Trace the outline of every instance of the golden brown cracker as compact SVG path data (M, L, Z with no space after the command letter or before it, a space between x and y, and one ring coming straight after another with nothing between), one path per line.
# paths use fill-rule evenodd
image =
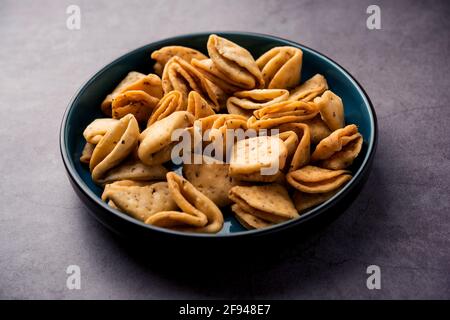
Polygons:
M332 131L339 129L344 127L344 121L345 123L344 114L344 106L341 98L328 89L321 96L314 99L314 102L318 107L320 111L321 117L330 129Z
M281 222L298 217L298 213L289 197L287 190L282 186L278 184L267 184L269 185L245 186L236 186L230 189L229 197L233 201L240 207L247 212L264 220L272 222Z
M160 212L148 218L146 223L158 226L174 228L181 231L191 232L214 233L220 231L223 225L223 216L219 208L206 196L198 190L187 180L173 172L167 173L167 179L169 186L169 190L173 200L182 211L177 212L173 211Z
M247 89L260 88L264 88L264 82L262 74L250 52L235 43L231 41L213 34L210 34L207 44L207 48L209 55L215 66L222 74L226 75L228 79L238 86Z
M154 214L162 211L175 210L177 207L170 194L167 182L160 182L148 184L125 181L118 181L105 186L102 196L102 201L111 201L117 209L141 221L145 221Z
M112 117L115 119L119 119L128 114L133 114L138 122L143 123L147 122L148 119L152 113L159 101L159 99L152 96L141 90L130 90L116 96L112 101Z
M273 223L266 221L251 214L247 212L240 207L236 204L234 204L230 207L235 215L236 219L247 229L251 230L252 229L260 229L268 227L273 225Z
M291 186L300 191L306 193L326 193L338 189L349 181L352 177L348 170L330 170L309 165L297 170L289 172L286 176L287 181Z
M325 77L320 74L317 74L312 77L300 85L293 89L290 93L288 100L294 100L292 101L298 100L308 102L306 101L311 101L316 97L320 95L328 89L328 85Z
M210 199L219 207L223 207L231 203L228 197L229 190L235 185L237 185L237 181L229 176L229 164L223 163L207 163L207 157L202 157L202 163L198 164L192 163L183 165L183 174L190 183Z
M188 47L182 46L165 46L160 49L153 51L151 55L152 60L153 59L157 61L154 65L154 72L160 76L163 74L163 70L166 64L172 57L176 56L184 60L189 63L194 59L202 60L209 58L199 51Z
M299 84L302 66L303 53L301 49L287 46L273 48L265 53L257 59L256 63L262 72L266 88L270 89L274 88L281 89L291 89Z
M138 142L139 134L139 127L134 115L128 114L118 121L116 125L107 132L96 146L92 154L89 165L92 174L92 178L96 183L103 177L106 172L116 166L123 160L135 149Z

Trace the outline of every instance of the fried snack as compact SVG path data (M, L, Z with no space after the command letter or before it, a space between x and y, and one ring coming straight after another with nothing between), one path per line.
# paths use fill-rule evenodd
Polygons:
M138 157L144 164L151 165L161 164L170 160L171 158L171 152L172 148L176 142L172 142L171 137L174 130L179 129L183 129L192 126L194 119L193 115L186 111L176 111L170 115L154 123L141 133L139 137L140 144L138 148Z
M297 134L293 131L286 131L282 132L277 135L284 143L287 149L287 159L291 158L295 152L297 148L299 141Z
M287 190L282 186L278 184L267 184L269 185L249 186L236 186L231 188L229 194L230 199L234 202L247 213L267 221L277 223L296 218L298 214L291 199L289 197Z
M192 59L196 59L201 60L209 58L199 51L194 49L182 46L166 46L158 50L152 52L151 57L152 59L157 60L153 67L156 74L162 76L164 68L166 64L172 57L176 56L184 60L189 63L190 63Z
M223 225L223 215L219 208L206 196L198 190L188 181L174 172L170 172L166 174L170 193L177 206L183 211L163 211L149 217L145 223L187 232L210 233L216 233L222 229Z
M336 170L340 169L344 169L350 166L359 154L362 148L363 140L362 136L360 135L354 140L345 145L341 151L335 153L328 158L320 162L320 166L324 168Z
M156 106L160 100L141 90L130 90L125 92L118 95L113 99L111 108L112 110L112 117L115 119L119 119L128 114L133 114L138 122L142 123L147 121L152 113L153 110Z
M177 111L186 111L186 101L183 95L180 91L175 90L163 95L165 96L161 99L148 120L147 127L151 125L157 121L162 119Z
M232 147L234 142L239 139L234 135L238 132L234 130L232 138L234 139L227 143L227 129L233 130L242 129L242 134L247 128L247 123L245 117L237 115L227 114L215 114L196 120L196 126L200 129L203 135L202 143L204 148L212 142L220 144L220 138L223 146L224 153L226 154L226 150ZM190 128L191 136L193 136L193 128Z
M80 162L87 164L89 164L90 160L92 156L93 151L95 147L95 145L91 143L87 142L86 142L84 147L83 148L82 153L80 157Z
M228 116L225 114L214 114L203 118L197 119L195 122L197 126L201 129L202 133L204 133L208 130L212 129L215 121L223 116Z
M250 230L253 229L260 229L268 227L273 225L274 223L261 219L247 212L236 204L232 204L231 208L234 213L236 218L245 228Z
M357 125L351 124L343 128L335 131L326 138L321 141L317 146L310 159L313 161L323 160L328 158L336 152L340 151L342 148L344 146L359 136Z
M291 91L288 100L296 101L298 100L307 102L312 100L316 97L320 95L328 89L328 85L326 79L320 74L313 75L314 76L295 88Z
M311 208L316 206L328 200L336 194L340 190L338 189L332 191L324 193L306 193L296 190L293 197L293 201L295 206L297 210L300 214Z
M259 136L242 140L235 143L230 162L230 174L245 174L252 173L266 167L272 167L277 164L279 168L283 168L284 166L287 155L287 149L283 141L279 138L275 136Z
M222 132L228 128L235 129L241 128L242 129L247 129L246 122L247 124L246 118L242 116L230 114L218 114L218 117L214 120L212 124L211 129L214 129L222 131Z
M183 165L183 174L188 181L192 183L195 188L196 188L214 202L218 207L223 207L231 203L228 197L229 190L235 185L237 185L237 181L229 176L229 164L219 162L214 159L204 156L202 158L202 163L197 164L193 163Z
M194 115L195 120L202 118L212 115L216 114L215 113L212 107L207 103L205 99L203 99L199 93L195 91L191 91L188 96L187 111Z
M309 127L305 124L301 123L287 123L289 124L284 124L279 127L281 132L295 132L299 140L295 152L290 160L289 171L293 171L298 169L304 166L309 163L310 157L310 146L311 142L310 131Z
M231 176L239 180L246 181L272 182L280 178L280 172L284 167L288 152L286 145L278 136L259 136L236 142L232 150L229 172Z
M256 62L259 68L262 72L266 88L271 89L277 88L280 89L290 89L298 85L300 81L303 52L298 48L287 46L276 47L268 51L258 58Z
M343 169L350 166L361 150L363 140L361 134L359 133L356 125L352 124L335 131L317 145L311 156L311 161L320 162L321 166L331 169Z
M103 184L107 184L116 181L124 180L141 181L164 180L166 176L167 169L161 165L155 165L149 166L144 164L138 160L131 159L131 160L124 163L110 170L106 173L105 177L99 180L99 183Z
M242 116L231 114L220 114L211 122L211 127L206 129L210 129L209 138L210 141L214 141L219 135L223 138L224 146L227 146L226 130L230 129L231 130L236 130L238 129L247 130L247 119ZM207 124L207 122L204 123Z
M231 95L238 91L242 90L242 88L238 86L234 83L225 75L217 68L211 59L206 59L202 60L192 59L191 64L208 79L222 89L227 95Z
M236 114L244 116L248 118L252 116L254 110L260 109L274 104L282 101L286 100L289 94L288 90L280 89L255 89L253 90L236 92L233 97L228 98L226 105L227 105L227 111L231 114Z
M146 183L140 183L133 181L125 180L111 183L106 185L102 195L102 200L106 202L108 201L108 205L121 211L141 221L145 222L148 218L157 213L163 211L177 210L176 202L172 198L169 192L168 182Z
M325 193L330 192L339 188L349 181L352 177L349 171L345 170L329 170L309 165L297 170L289 172L286 176L287 181L291 186L300 191L306 193Z
M112 128L118 123L117 119L104 118L96 119L87 126L83 133L85 139L88 143L96 145L108 131Z
M107 95L101 105L101 109L106 115L111 116L112 112L111 108L113 99L117 97L118 95L127 91L134 90L140 90L145 92L151 96L158 99L162 98L163 92L161 80L157 75L153 74L147 75L134 71L128 73L126 77L121 81L111 94Z
M264 88L264 79L258 66L249 51L238 45L226 39L213 34L211 34L208 39L207 46L208 53L214 65L232 84L245 89Z
M239 137L245 134L245 130L247 129L247 123L245 118L239 115L223 114L214 114L209 116L202 118L196 120L194 126L189 128L188 130L191 135L193 149L194 147L194 131L199 130L202 135L202 143L203 149L213 142L217 145L213 148L219 147L222 141L222 147L223 152L217 157L222 157L232 150L233 143L240 139ZM227 133L227 129L230 129L231 135ZM228 138L233 138L228 142ZM243 129L240 131L235 131L239 129Z
M193 149L194 147L195 140L194 133L197 130L199 130L198 134L201 134L202 146L204 148L211 143L211 137L209 135L215 120L222 116L222 114L212 114L214 115L207 116L203 118L196 119L193 126L187 129L191 136L192 146Z
M123 180L119 180L106 185L117 187L126 187L133 186L140 187L149 186L154 184L157 182L151 181L143 181ZM122 210L116 206L112 200L105 197L104 200L111 208L121 211ZM104 187L104 192L105 190L106 184ZM126 213L126 211L122 211L122 212ZM116 191L120 191L120 188L119 190Z
M323 120L332 131L339 129L344 127L344 107L342 101L342 99L331 91L327 89L321 97L316 97L314 100L320 111L321 116Z
M165 94L171 91L176 90L180 91L186 100L190 91L197 91L213 108L216 111L220 110L221 106L225 106L226 97L224 92L216 85L209 80L193 66L182 59L175 56L168 61L164 69L162 77L162 86Z
M128 114L118 121L116 125L107 132L96 146L93 152L89 165L93 181L98 183L101 178L105 175L107 171L111 169L117 165L129 155L137 146L139 135L139 127L135 118L132 114Z
M320 113L313 118L309 120L304 121L303 123L307 124L310 130L311 138L311 144L317 145L315 144L317 144L323 139L329 136L332 132L321 118Z
M257 129L267 129L276 127L284 123L297 122L302 122L313 118L317 115L319 111L317 107L314 103L298 101L284 101L254 111L253 116L248 119L247 124L248 128Z

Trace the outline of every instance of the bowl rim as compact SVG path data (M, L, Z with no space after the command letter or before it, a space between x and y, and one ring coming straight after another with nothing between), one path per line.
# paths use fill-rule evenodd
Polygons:
M139 47L120 56L105 65L80 86L68 103L61 122L59 133L60 151L64 166L70 178L81 192L98 206L112 214L131 223L154 232L160 232L180 238L232 238L258 235L259 236L280 232L306 222L329 210L349 193L363 177L371 163L375 154L378 138L378 122L374 107L367 93L357 80L344 68L332 59L316 50L299 43L276 36L261 33L234 31L212 31L183 34L155 41ZM331 64L345 76L359 92L368 108L371 125L374 133L368 143L367 153L360 166L349 182L331 198L296 218L266 228L240 231L227 233L217 233L213 234L182 232L146 224L110 207L97 196L86 184L71 163L71 159L68 153L67 141L68 120L74 105L86 88L100 76L104 71L125 58L151 46L162 46L183 39L208 35L215 34L222 36L237 35L262 38L279 42L306 50Z

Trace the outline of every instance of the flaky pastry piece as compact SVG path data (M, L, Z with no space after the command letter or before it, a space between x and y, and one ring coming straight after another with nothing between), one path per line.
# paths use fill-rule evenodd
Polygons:
M229 164L206 156L196 155L200 161L183 164L183 174L188 181L192 183L195 187L210 199L219 207L223 207L231 203L228 197L228 193L232 186L239 184L236 180L229 176Z
M144 181L165 180L165 176L168 171L164 166L160 165L147 165L143 163L137 159L130 159L117 166L107 172L103 178L99 180L99 183L106 184L121 180Z
M153 59L157 61L154 65L154 70L157 75L162 76L164 68L166 64L172 57L176 56L190 63L192 59L196 59L201 60L209 58L199 51L188 47L180 46L165 46L158 50L153 51L151 55L152 60Z
M259 229L266 228L275 224L275 223L267 221L256 216L246 211L237 204L232 204L231 208L236 218L242 226L249 230L254 229Z
M298 100L307 102L312 100L316 97L320 95L328 89L328 85L326 79L321 74L317 74L292 90L290 93L288 100L292 100L294 101Z
M280 178L281 171L284 167L288 153L288 150L284 141L277 136L258 136L247 139L239 140L234 144L231 155L229 171L231 177L244 181L265 182L273 182Z
M293 187L299 191L306 193L327 193L336 190L349 181L352 177L349 171L345 170L331 170L309 165L297 170L289 172L286 176L287 182Z
M106 133L118 123L118 119L104 118L98 118L91 122L86 128L83 132L83 136L88 143L96 145Z
M217 233L223 228L223 215L219 208L210 199L197 189L188 181L174 172L170 172L166 174L169 187L169 191L173 199L181 211L162 211L151 216L144 222L153 225L187 232L206 233Z
M213 34L209 36L207 44L208 53L215 67L233 84L245 89L264 88L264 80L261 72L249 51L235 43L231 41Z
M141 182L129 180L122 180L107 184L102 194L102 200L108 203L108 205L125 213L136 219L144 222L150 217L156 213L169 210L177 210L176 202L172 199L167 182Z
M194 121L194 116L190 113L186 111L177 111L154 123L145 129L139 136L139 140L140 142L137 153L139 158L144 164L151 165L161 164L170 160L171 160L171 151L176 142L172 141L172 133L176 130L191 127Z
M164 95L164 96L159 102L147 122L147 127L160 120L172 114L177 111L186 111L186 100L183 94L179 90L174 90Z
M192 65L180 58L175 56L168 61L164 69L162 77L162 85L165 95L171 91L176 90L181 92L186 100L190 91L197 91L217 112L221 107L225 105L226 97L225 93L216 85L209 80Z
M298 139L298 142L296 146L295 151L288 161L290 162L289 167L289 171L294 171L308 164L310 160L310 147L311 143L310 130L307 124L301 123L288 123L286 124L282 124L279 128L282 133L280 135L286 132L295 132Z
M154 74L150 74L146 75L142 73L134 71L130 71L127 75L116 87L112 92L113 93L108 94L104 100L101 104L101 109L107 116L112 116L112 112L111 108L113 99L117 97L118 95L127 91L134 90L140 90L155 98L160 99L163 95L162 83L160 78Z
M232 95L236 92L244 89L234 82L230 80L230 78L221 72L215 65L211 59L207 59L201 60L193 59L191 62L192 65L208 79L219 87L228 95Z
M235 114L242 115L248 118L252 116L254 111L274 104L286 100L289 94L288 90L280 89L254 89L252 90L235 92L233 96L228 98L227 103L227 111L231 114Z
M229 194L230 199L238 205L245 213L250 214L263 220L274 223L278 223L298 217L297 211L285 188L279 184L274 183L272 184L249 186L236 186L231 188Z
M258 58L256 62L259 68L262 72L266 88L271 89L291 89L299 84L301 74L303 53L301 49L287 46L273 48L265 53L260 57Z
M311 144L315 145L317 144L323 139L329 136L332 132L321 118L320 113L313 118L302 122L309 126L311 137Z
M129 114L119 120L102 138L96 146L92 154L89 165L93 180L98 183L105 174L109 170L116 166L130 154L137 146L139 135L139 127L137 121L133 115Z
M311 160L318 163L322 167L335 170L344 169L351 165L360 152L362 147L363 139L356 125L352 124L335 131L321 141L319 143L311 156Z
M207 116L214 115L215 113L212 107L208 103L199 93L195 91L191 91L188 96L187 109L187 111L194 115L195 120L196 120L207 117Z
M156 98L141 90L130 90L119 94L112 100L112 104L111 108L112 112L112 117L115 119L119 119L123 117L128 114L133 114L139 123L146 123L160 99Z
M299 101L283 101L254 111L253 116L248 119L247 124L248 128L257 129L267 129L276 127L284 123L297 122L302 122L313 118L320 112L314 103Z
M345 118L344 117L344 108L343 104L342 99L331 91L327 90L321 96L314 99L314 103L318 106L322 120L327 124L331 131L333 131L344 127Z

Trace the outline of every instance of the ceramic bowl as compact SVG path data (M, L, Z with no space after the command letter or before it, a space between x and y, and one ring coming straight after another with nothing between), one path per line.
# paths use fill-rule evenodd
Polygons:
M220 35L244 47L251 52L255 59L268 50L276 46L293 46L303 49L303 63L301 79L305 80L317 73L324 75L331 90L341 97L344 103L346 123L355 123L364 138L362 151L351 167L353 178L339 192L326 202L304 213L297 219L259 230L245 230L229 212L224 212L225 220L223 230L216 234L204 234L184 233L147 225L110 207L100 199L102 189L93 183L88 168L79 161L84 142L82 133L85 127L96 118L104 117L100 110L100 104L105 97L129 71L139 71L143 73L151 73L154 62L150 57L151 52L167 45L178 45L190 47L206 53L206 44L210 33L187 34L151 43L126 54L105 66L87 81L78 91L70 102L63 117L60 133L60 147L63 161L73 188L81 199L97 219L112 230L128 238L147 239L151 238L190 239L221 239L263 237L305 225L309 221L331 213L341 213L357 195L368 175L375 152L377 139L377 127L375 111L365 91L348 72L331 59L316 51L300 44L273 36L252 33L236 32L215 32Z

